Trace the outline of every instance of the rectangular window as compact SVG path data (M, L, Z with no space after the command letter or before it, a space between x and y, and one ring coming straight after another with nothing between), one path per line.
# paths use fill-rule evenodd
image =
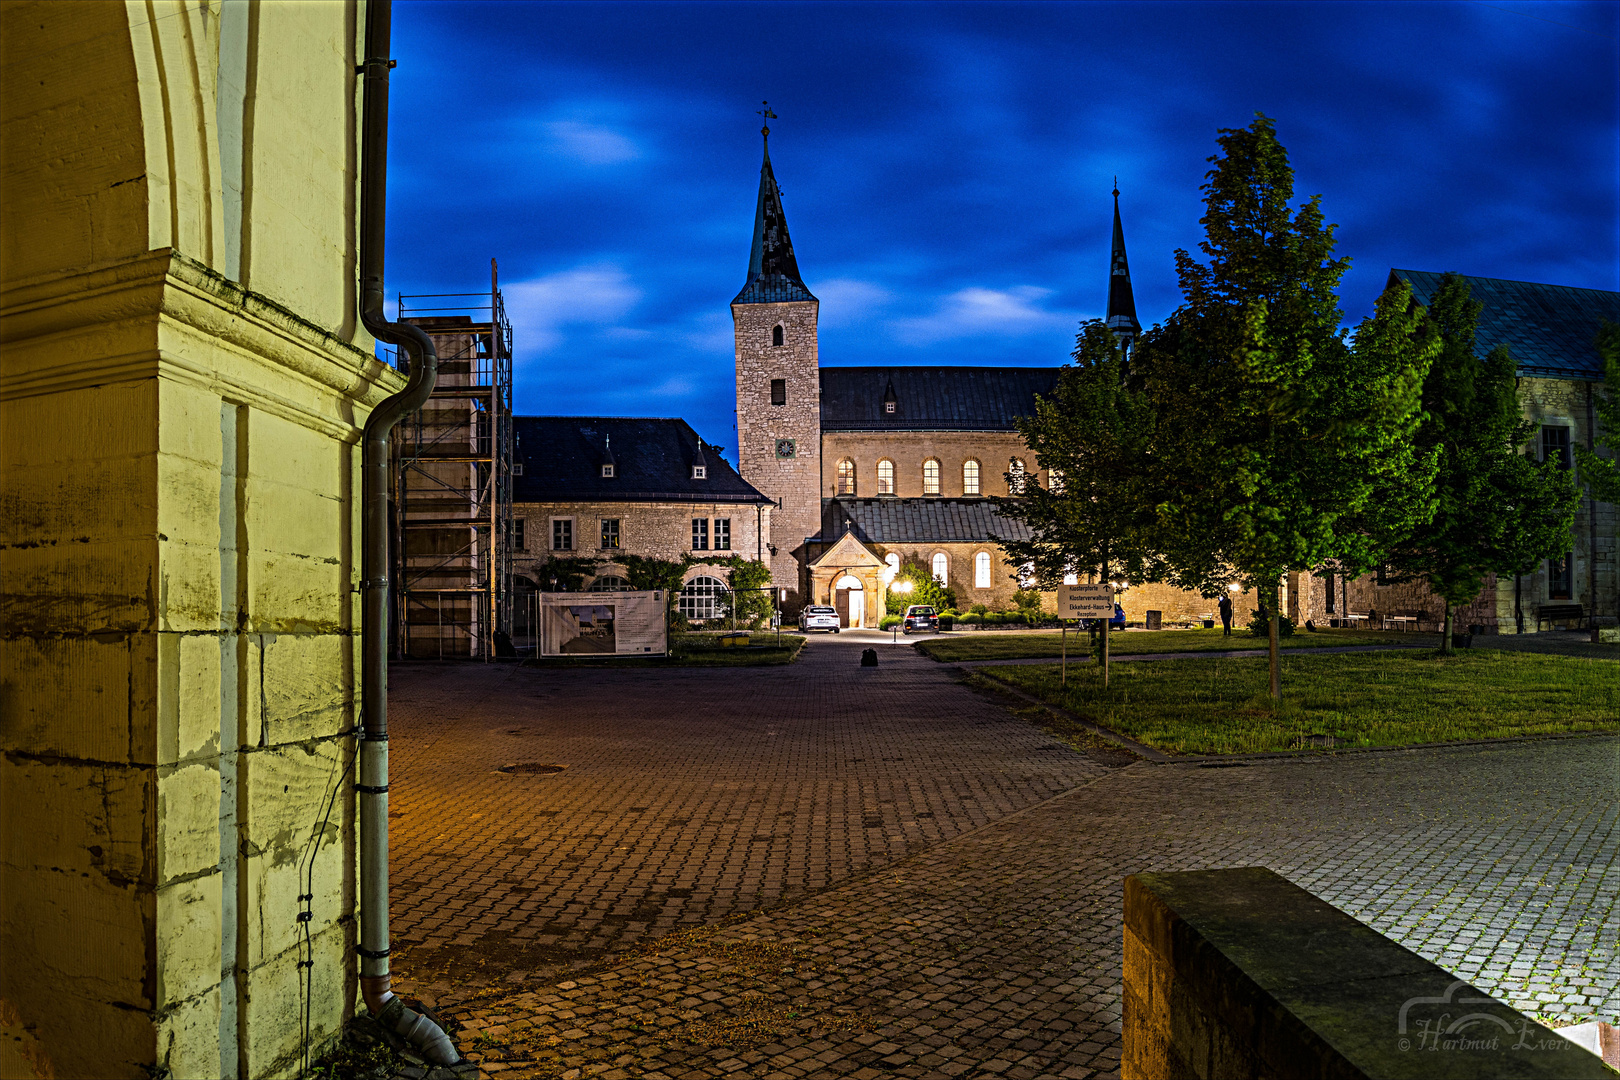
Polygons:
M1327 573L1323 578L1325 585L1325 612L1330 613L1336 613L1336 600L1335 577L1334 573Z
M709 519L705 518L692 519L692 550L701 551L709 549Z
M521 518L513 518L513 548L520 551L526 550L525 533L525 519Z
M552 550L563 551L573 550L573 536L572 531L573 523L572 519L554 519L552 523L553 528L552 545Z
M1544 462L1556 459L1561 470L1568 470L1571 466L1571 432L1569 427L1561 426L1542 426L1541 433L1542 459Z
M771 392L771 404L777 406L785 405L786 401L786 396L785 379L772 379L770 384Z
M714 522L714 550L731 550L731 522L729 518L716 518Z
M600 519L600 547L604 549L619 549L621 545L620 540L620 519Z
M1572 553L1567 553L1560 558L1548 559L1548 598L1555 600L1572 600L1573 566Z

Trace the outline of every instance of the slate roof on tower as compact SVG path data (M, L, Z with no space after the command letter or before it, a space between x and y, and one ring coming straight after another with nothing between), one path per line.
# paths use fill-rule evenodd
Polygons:
M516 443L514 460L523 466L522 474L513 478L513 502L583 501L769 503L768 499L746 481L711 447L702 447L695 431L684 420L673 418L514 416ZM692 477L692 464L707 464L705 480ZM614 477L603 477L603 464L614 464Z
M1053 392L1060 368L929 367L821 367L820 375L822 430L827 431L903 431L908 430L1013 431L1015 417L1033 415L1035 396ZM892 391L895 412L885 411L885 399Z
M1119 190L1114 188L1114 214L1109 289L1104 324L1120 338L1133 339L1140 334L1129 270L1119 206Z
M767 141L761 171L754 233L747 281L732 303L757 303L816 300L801 280L781 202L781 194L773 173Z
M1482 355L1500 344L1508 345L1520 375L1585 380L1602 380L1605 371L1593 340L1602 321L1620 322L1620 292L1570 287L1471 276L1466 276L1473 300L1483 303L1476 332L1476 350ZM1429 306L1443 275L1437 272L1391 269L1387 286L1403 279L1411 285L1415 301Z
M994 502L984 499L910 498L865 499L841 497L824 501L821 535L822 542L834 542L845 532L845 524L862 542L882 544L915 543L990 542L993 538L1001 540L1028 540L1031 534L1026 524L997 513Z

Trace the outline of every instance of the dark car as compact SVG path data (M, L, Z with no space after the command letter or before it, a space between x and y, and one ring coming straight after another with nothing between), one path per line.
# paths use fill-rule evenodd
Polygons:
M1121 606L1117 602L1114 607L1114 617L1108 621L1110 632L1126 629L1126 618ZM1103 620L1097 619L1088 619L1081 622L1082 626L1089 630L1101 630Z
M923 605L911 605L907 610L903 619L902 632L908 634L915 632L933 633L938 631L938 618L934 607Z

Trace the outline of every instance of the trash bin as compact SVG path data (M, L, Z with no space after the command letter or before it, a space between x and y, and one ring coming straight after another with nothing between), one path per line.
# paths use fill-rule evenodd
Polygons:
M1152 631L1160 630L1162 627L1162 612L1155 610L1148 610L1146 613L1146 629Z

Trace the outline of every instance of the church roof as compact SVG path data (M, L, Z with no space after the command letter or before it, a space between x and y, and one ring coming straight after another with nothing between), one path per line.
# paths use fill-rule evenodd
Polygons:
M713 447L701 448L698 435L684 420L673 418L514 416L515 441L514 462L522 464L522 473L513 477L513 502L523 503L574 500L582 501L767 503L771 501L743 479ZM705 480L692 477L692 464L707 464ZM614 464L614 477L602 477L602 465Z
M1620 292L1468 276L1472 298L1484 305L1479 318L1475 344L1481 355L1500 345L1508 345L1520 375L1585 380L1603 379L1603 363L1593 342L1601 321L1620 322ZM1437 272L1391 269L1388 285L1398 280L1408 281L1418 303L1429 305L1443 275Z
M824 542L833 542L845 532L845 523L862 542L882 544L911 543L988 542L999 540L1025 540L1031 536L1026 525L997 513L994 503L984 499L912 498L865 499L840 497L824 501L821 537Z
M1010 368L929 366L925 367L821 367L820 374L822 425L823 431L948 430L977 431L1013 431L1015 417L1033 415L1035 395L1052 393L1060 368ZM895 412L885 412L885 398L892 390Z
M754 233L747 281L733 302L740 304L816 300L801 280L781 202L781 194L773 173L767 141L761 171Z

